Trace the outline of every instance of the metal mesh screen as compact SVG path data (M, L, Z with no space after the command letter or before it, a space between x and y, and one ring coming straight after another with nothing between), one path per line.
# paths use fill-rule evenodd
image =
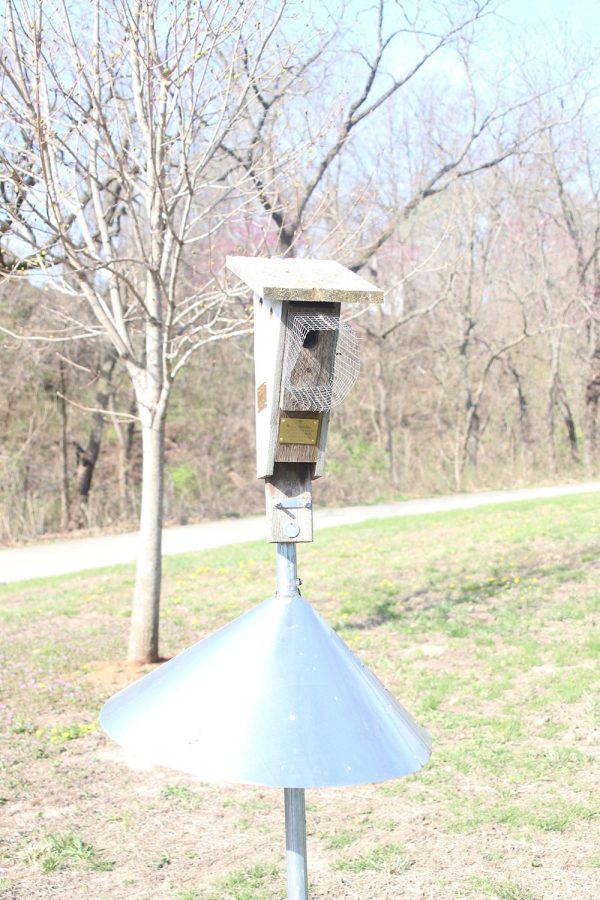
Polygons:
M295 315L290 325L283 379L282 407L287 410L326 411L340 404L349 393L356 381L360 368L358 336L349 325L340 321L338 316L320 315Z

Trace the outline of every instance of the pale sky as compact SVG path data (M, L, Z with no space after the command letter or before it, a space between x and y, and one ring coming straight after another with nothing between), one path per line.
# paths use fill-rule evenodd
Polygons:
M517 24L524 25L535 24L550 20L557 22L567 21L579 28L583 27L590 37L594 31L597 40L600 34L600 0L501 0L498 5L500 12Z

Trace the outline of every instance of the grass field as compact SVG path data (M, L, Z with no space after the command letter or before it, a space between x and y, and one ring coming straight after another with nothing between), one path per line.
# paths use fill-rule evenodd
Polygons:
M309 869L313 898L393 899L494 898L501 900L588 900L600 896L600 800L598 770L600 726L600 510L597 496L591 495L370 523L323 532L314 545L298 548L305 595L433 736L434 750L430 764L419 775L378 785L307 792ZM282 792L245 786L207 785L167 769L128 770L119 749L98 730L97 714L106 697L137 675L123 664L133 569L122 568L0 587L1 675L0 899L61 898L72 900L268 900L285 896ZM175 654L273 592L274 549L258 543L166 559L161 651L166 657Z

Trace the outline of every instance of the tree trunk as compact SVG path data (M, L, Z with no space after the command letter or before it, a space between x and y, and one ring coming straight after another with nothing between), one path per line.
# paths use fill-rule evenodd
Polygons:
M591 360L591 369L586 386L585 398L586 408L586 462L588 473L594 472L598 457L597 437L598 433L598 411L600 403L600 344L594 350Z
M462 491L463 483L463 474L464 466L463 455L464 441L460 422L456 422L453 459L454 479L454 490L458 492Z
M94 472L100 451L104 426L105 413L108 409L110 397L110 385L118 357L116 349L110 344L106 349L97 375L98 381L98 387L95 397L95 408L91 415L91 425L86 448L75 443L77 466L75 490L69 513L69 529L80 528L84 526Z
M570 454L572 462L579 463L579 457L577 431L574 418L562 380L559 374L557 386L557 396L561 409L569 443Z
M521 375L509 353L506 360L507 369L515 383L515 395L517 400L518 412L519 436L523 460L528 467L531 463L532 451L531 424L529 412L529 404L524 389ZM515 462L518 454L517 440L515 440L515 452L514 456Z
M377 347L375 378L379 400L378 413L378 423L380 432L384 437L384 443L383 447L388 459L389 475L395 488L398 484L398 477L396 461L396 452L394 432L388 387L382 357L384 350L382 342L378 340Z
M464 466L467 463L473 467L477 467L480 438L481 425L481 421L479 413L479 405L473 401L469 395L469 401L467 417L467 425L465 443L463 451Z
M560 351L559 346L555 339L551 339L551 367L546 408L546 418L548 441L548 455L551 474L555 477L558 467L558 461L556 441L556 425L555 412L558 400L559 366L560 368Z
M166 406L155 414L149 423L142 414L142 437L143 455L139 547L127 660L146 663L158 661L159 611L160 605L164 467L164 439Z
M137 505L133 494L131 472L136 420L132 419L124 427L120 422L111 403L111 417L114 430L119 445L118 464L119 506L119 516L121 520L135 519L137 515ZM130 416L134 417L136 412L135 396L133 396L129 409Z
M467 386L464 407L464 420L457 423L454 457L454 481L455 491L460 492L463 488L464 476L467 464L477 467L480 435L480 429L481 421L479 413L479 402L473 400L471 389Z
M555 405L556 401L555 396L555 378L553 377L550 382L546 407L546 418L548 445L548 460L551 473L554 477L557 472L557 458L556 437L555 414Z
M68 454L68 417L65 397L67 388L65 368L63 360L59 358L60 388L60 395L58 399L61 421L61 436L60 440L61 458L61 530L66 531L68 527L70 502L69 493Z

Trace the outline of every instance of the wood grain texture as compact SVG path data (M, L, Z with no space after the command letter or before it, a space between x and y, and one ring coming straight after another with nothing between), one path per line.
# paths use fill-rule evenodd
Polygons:
M287 310L287 305L279 302L265 302L259 295L254 296L254 348L256 399L256 442L257 478L266 477L272 474L276 451L279 422L279 403Z
M326 449L330 418L331 413L329 411L322 413L319 437L317 458L312 469L312 478L316 479L325 475Z
M365 279L338 263L330 260L275 258L254 258L235 256L229 256L226 260L226 267L265 300L313 302L322 302L379 303L383 302L383 292Z
M272 476L265 481L266 516L267 522L267 541L273 543L277 542L288 543L309 542L313 541L313 521L312 508L286 509L276 509L274 503L287 499L295 499L312 502L311 466L306 464L276 462ZM286 525L296 523L299 528L298 536L290 537L285 531Z

